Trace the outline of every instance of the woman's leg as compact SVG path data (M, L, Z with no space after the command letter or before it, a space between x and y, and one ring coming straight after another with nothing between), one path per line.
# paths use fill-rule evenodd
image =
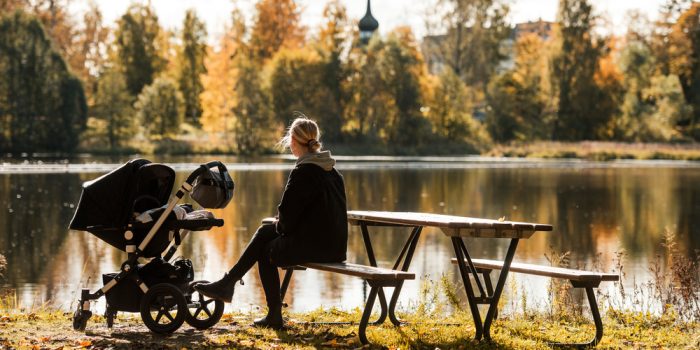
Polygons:
M253 267L255 263L259 261L261 256L267 255L269 259L269 248L267 248L269 242L280 236L276 231L275 225L268 224L260 226L253 236L241 255L238 261L230 270L227 274L235 281L239 280Z
M266 245L279 236L276 231L274 225L261 225L258 229L247 246L236 264L219 280L214 282L197 284L194 288L201 293L208 297L222 300L227 302L231 302L234 291L235 283L243 277L252 267L266 250Z
M258 267L261 283L264 290L268 308L268 314L264 317L255 320L253 325L278 329L283 328L282 307L279 273L278 268L272 261L272 257L271 252L274 242L270 242L259 257L258 262Z

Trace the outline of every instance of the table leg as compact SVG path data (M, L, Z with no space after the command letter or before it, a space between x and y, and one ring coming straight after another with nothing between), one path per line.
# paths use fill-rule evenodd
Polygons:
M377 264L366 223L361 221L360 226L361 230L363 239L368 257L370 265L376 267L377 267ZM378 325L383 323L386 319L387 315L387 304L386 297L384 293L383 288L379 287L377 293L380 304L380 309L381 309L379 318L371 323L374 325Z
M395 271L403 259L403 264L401 268L402 271L408 271L418 241L422 230L422 226L415 226L413 230L393 267ZM397 326L401 325L402 321L398 319L395 313L395 309L403 284L402 280L394 289L389 306L389 317L392 323Z
M491 340L490 333L490 327L495 316L499 300L503 290L506 278L512 262L519 240L516 238L512 239L505 257L503 265L494 291L489 306L484 323L484 336L486 340Z
M483 331L483 327L477 301L474 294L474 291L471 285L471 281L469 277L469 270L465 262L468 252L464 249L463 240L459 237L452 237L452 241L460 274L464 285L470 310L472 314L475 328L475 339L480 341ZM478 279L478 275L474 276Z

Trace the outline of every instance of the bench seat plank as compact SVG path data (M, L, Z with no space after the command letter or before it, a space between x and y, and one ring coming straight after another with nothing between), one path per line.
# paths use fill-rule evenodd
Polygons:
M512 262L510 269L511 272L525 273L535 275L566 279L573 281L589 282L598 281L619 281L619 275L615 274L578 270L556 267L538 265ZM471 259L476 268L489 269L502 269L503 261L483 259ZM457 263L456 258L452 258L452 263Z
M344 262L345 263L310 263L300 264L300 266L313 269L344 274L359 277L368 280L374 280L378 281L387 280L411 280L415 279L415 273L411 272L406 272L377 267L356 264Z

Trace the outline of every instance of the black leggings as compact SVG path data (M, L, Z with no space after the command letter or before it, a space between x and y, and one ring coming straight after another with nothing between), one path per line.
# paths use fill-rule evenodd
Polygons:
M259 227L240 257L238 261L229 272L235 282L240 280L254 265L257 261L261 284L262 284L269 309L277 308L281 308L280 281L277 266L272 263L271 258L271 249L274 240L280 238L280 235L276 232L275 225L267 224Z

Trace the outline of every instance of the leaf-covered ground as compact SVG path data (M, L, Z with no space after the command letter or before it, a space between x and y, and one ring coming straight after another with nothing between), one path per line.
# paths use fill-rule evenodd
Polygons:
M226 314L218 324L210 329L201 332L185 325L171 335L162 336L151 333L143 324L138 315L120 314L113 329L108 329L102 317L96 315L91 319L85 332L74 331L71 326L71 314L57 311L46 311L31 313L0 313L0 349L185 349L196 348L235 349L355 349L359 348L372 349L388 348L394 349L549 349L548 341L583 341L593 336L594 328L586 322L546 321L537 317L498 320L492 329L494 342L477 342L471 339L474 334L467 315L458 315L443 319L428 318L408 315L407 320L411 322L398 328L386 323L382 326L370 326L367 333L372 345L363 347L357 336L357 324L345 325L316 324L311 322L359 321L360 311L346 312L334 310L319 310L311 313L287 315L287 328L282 331L255 328L250 325L253 316L245 314ZM635 348L674 349L700 349L700 325L637 314L617 314L612 318L605 318L605 334L599 349Z

